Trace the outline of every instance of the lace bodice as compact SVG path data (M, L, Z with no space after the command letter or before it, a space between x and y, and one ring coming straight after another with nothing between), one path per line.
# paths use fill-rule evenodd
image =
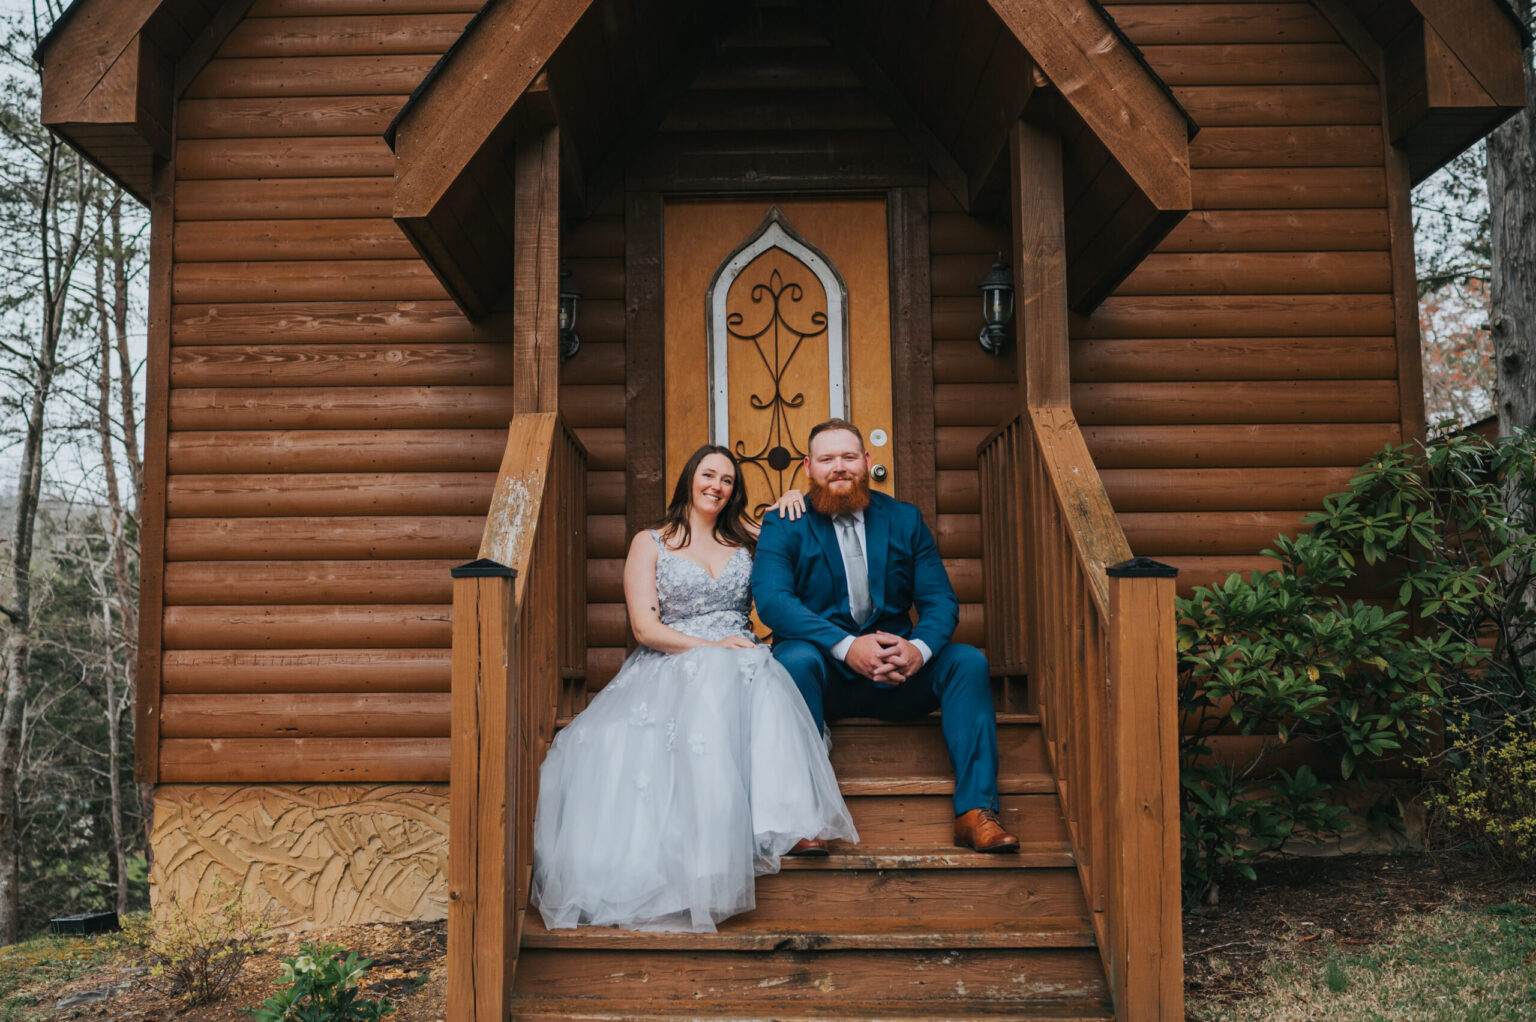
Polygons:
M657 530L650 531L657 544L656 587L659 600L658 612L662 623L681 632L709 640L717 640L730 635L750 635L748 616L751 608L750 579L753 558L745 548L739 548L733 554L718 578L713 578L701 564L667 549Z

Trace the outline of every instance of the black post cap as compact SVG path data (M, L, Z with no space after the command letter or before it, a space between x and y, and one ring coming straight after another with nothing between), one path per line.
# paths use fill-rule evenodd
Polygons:
M517 574L516 570L486 558L482 558L450 569L451 578L506 577L515 578Z
M1178 574L1177 568L1149 558L1138 556L1108 567L1107 571L1108 577L1119 578L1176 578Z

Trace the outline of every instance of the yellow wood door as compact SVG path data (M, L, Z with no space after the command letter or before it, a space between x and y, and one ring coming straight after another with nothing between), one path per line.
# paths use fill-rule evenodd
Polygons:
M665 207L664 290L667 490L693 450L707 442L724 444L738 455L753 516L789 488L805 488L802 460L810 427L837 415L857 423L884 478L871 486L890 495L896 491L891 390L887 217L883 197L778 200L676 201Z

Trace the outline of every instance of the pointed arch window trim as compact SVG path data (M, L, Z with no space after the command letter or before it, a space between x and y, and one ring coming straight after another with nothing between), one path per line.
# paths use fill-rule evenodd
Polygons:
M848 306L846 285L830 259L793 229L784 213L775 205L767 212L761 225L720 264L706 292L709 374L711 382L710 407L710 443L729 446L729 410L727 297L739 274L761 254L776 247L805 265L819 281L827 298L827 331L829 402L828 417L847 417L848 371Z

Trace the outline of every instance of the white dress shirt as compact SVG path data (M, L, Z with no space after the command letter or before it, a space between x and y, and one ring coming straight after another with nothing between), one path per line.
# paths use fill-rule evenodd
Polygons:
M864 553L866 572L870 561L870 556L866 536L864 511L850 512L855 521L854 528L860 548ZM848 635L831 649L832 656L840 662L846 661L847 652L857 636ZM919 651L925 665L931 658L931 650L924 641L915 639L908 641ZM869 588L872 604L874 604L877 589L875 580L870 577ZM844 565L846 578L850 572L845 557ZM833 521L834 534L838 534L840 527ZM849 602L852 606L852 593L850 584L849 595ZM883 593L883 586L878 590ZM841 551L841 540L838 547Z

